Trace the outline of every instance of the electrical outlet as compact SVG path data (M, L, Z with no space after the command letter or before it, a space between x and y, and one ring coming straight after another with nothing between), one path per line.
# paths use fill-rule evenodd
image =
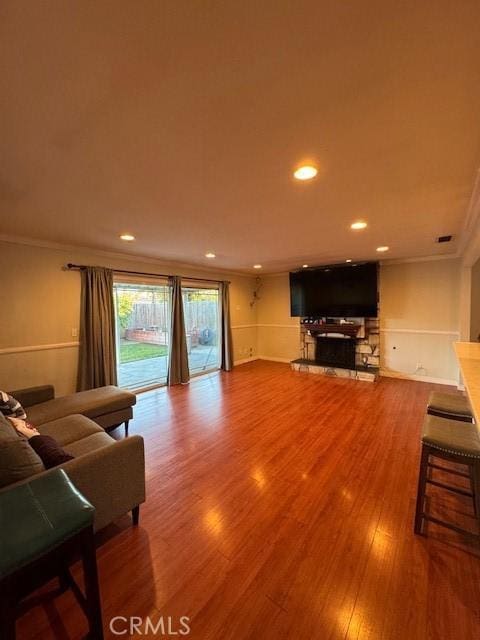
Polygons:
M75 327L71 329L71 336L74 338L78 337L78 328L75 328Z

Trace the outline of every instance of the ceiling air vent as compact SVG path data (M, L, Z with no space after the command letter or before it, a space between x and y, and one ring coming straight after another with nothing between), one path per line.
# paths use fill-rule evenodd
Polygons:
M451 241L452 239L452 235L447 235L443 236L439 236L436 241L439 243L446 243Z

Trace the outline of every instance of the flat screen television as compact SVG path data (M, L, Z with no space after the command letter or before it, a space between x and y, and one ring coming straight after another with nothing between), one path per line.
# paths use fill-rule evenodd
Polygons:
M377 304L378 300L377 289L378 263L374 262L331 265L315 268L304 269L290 273L291 316L303 317L307 316L316 318L325 317L339 318L344 317L377 317Z

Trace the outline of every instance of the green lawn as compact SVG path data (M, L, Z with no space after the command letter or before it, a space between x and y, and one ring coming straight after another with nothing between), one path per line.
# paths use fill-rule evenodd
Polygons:
M148 343L141 343L126 341L122 341L120 345L120 363L132 362L167 355L168 351L167 347L163 345L152 344Z

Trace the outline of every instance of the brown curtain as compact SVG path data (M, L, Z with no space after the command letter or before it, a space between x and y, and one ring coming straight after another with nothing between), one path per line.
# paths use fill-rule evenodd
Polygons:
M181 285L181 278L178 276L172 276L169 280L172 290L172 307L171 318L170 347L167 382L169 386L181 383L186 383L190 380L186 337L183 305Z
M80 329L80 346L77 383L77 390L81 391L108 385L117 385L115 333L115 319L113 295L113 271L102 267L86 267L81 269L81 306Z
M221 302L222 334L221 355L221 366L222 370L229 371L233 368L233 350L231 326L230 315L229 290L229 282L220 282Z

